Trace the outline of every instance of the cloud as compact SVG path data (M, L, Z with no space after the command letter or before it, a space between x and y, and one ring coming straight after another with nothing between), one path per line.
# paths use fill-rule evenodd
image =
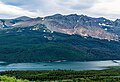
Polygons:
M86 10L85 12L90 14L91 15L99 17L97 16L103 16L111 19L115 19L120 18L120 8L119 10L120 6L120 3L119 5L120 1L120 0L103 0L105 1L99 0L99 3L97 3L92 7L91 8Z
M21 16L23 15L35 17L40 16L45 16L54 14L58 13L63 14L69 14L73 13L74 15L74 13L79 14L83 14L95 17L106 17L111 19L115 19L120 17L120 5L119 7L120 0L48 0L50 1L46 0L28 0L30 1L26 0L0 0L1 1L0 4L0 16L10 17Z
M98 0L67 0L64 2L65 1L61 1L59 0L59 4L66 7L66 6L72 9L76 10L87 9L93 6L97 1ZM88 3L89 3L89 4L88 5Z
M37 13L33 12L31 12L22 8L16 6L8 5L7 5L2 2L0 2L0 16L8 15L9 16L23 16L23 15L28 16L32 16L39 15Z
M57 0L50 0L52 1L44 0L28 0L30 1L22 0L0 0L7 6L12 6L23 9L26 11L26 10L30 12L28 13L37 13L33 15L35 16L39 16L37 15L41 16L45 16L47 15L54 14L56 11L56 13L60 13L57 11L61 11L58 7L58 5L56 3ZM21 14L20 12L19 14Z

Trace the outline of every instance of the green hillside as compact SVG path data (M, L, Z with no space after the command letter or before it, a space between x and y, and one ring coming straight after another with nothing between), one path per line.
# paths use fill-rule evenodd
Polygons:
M95 39L90 37L82 37L78 35L68 35L60 33L53 32L53 33L46 29L44 25L39 25L31 27L17 28L4 30L0 32L0 61L13 62L31 62L50 61L62 60L75 61L79 61L98 60L105 60L120 59L120 42L116 41L111 41ZM43 27L45 28L40 28ZM36 29L38 30L33 30Z

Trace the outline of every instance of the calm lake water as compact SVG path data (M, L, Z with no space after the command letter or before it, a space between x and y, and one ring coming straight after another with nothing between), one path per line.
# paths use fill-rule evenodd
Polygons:
M74 70L102 70L107 68L105 67L112 66L120 66L120 60L116 60L112 61L113 60L109 60L107 61L95 61L81 62L70 62L66 61L62 62L58 61L54 62L45 62L31 63L19 63L5 64L5 62L0 62L0 71L13 70L49 70L58 69L62 69L71 70L69 69Z

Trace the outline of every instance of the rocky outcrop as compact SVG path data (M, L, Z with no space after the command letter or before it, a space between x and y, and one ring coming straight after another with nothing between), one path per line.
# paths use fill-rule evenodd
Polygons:
M13 27L11 28L18 27L24 27L33 26L38 24L42 24L46 26L49 30L62 33L73 35L73 34L77 34L83 36L92 37L101 39L114 40L118 40L119 34L117 36L117 33L113 31L114 29L115 28L120 27L120 23L119 20L113 21L106 19L102 17L98 18L94 18L83 15L79 15L75 14L67 15L55 14L57 15L49 16L43 18L37 17L39 18L33 18L25 17L25 16L14 19L8 20L0 21L0 26L1 28L8 27Z

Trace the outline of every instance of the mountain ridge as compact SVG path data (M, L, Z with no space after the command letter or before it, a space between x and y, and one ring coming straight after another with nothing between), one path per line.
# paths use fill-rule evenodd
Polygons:
M2 28L6 28L13 27L11 28L18 27L22 27L33 26L38 24L42 24L46 26L49 30L53 31L67 34L72 35L77 34L81 36L90 37L88 36L101 39L114 40L119 40L120 34L115 30L119 30L120 24L119 19L114 20L116 21L109 20L105 18L102 17L98 18L89 17L85 15L81 15L73 14L67 15L55 14L55 15L43 17L32 18L24 16L20 17L19 17L15 19L4 20L0 21L0 27ZM5 22L2 22L3 21Z

